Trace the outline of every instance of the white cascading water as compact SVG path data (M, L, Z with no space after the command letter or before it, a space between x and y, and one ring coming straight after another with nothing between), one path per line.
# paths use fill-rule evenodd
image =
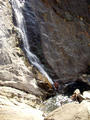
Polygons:
M40 62L36 55L35 55L30 51L30 47L28 41L27 35L26 34L26 30L25 21L22 11L23 6L24 8L24 4L25 0L11 0L12 7L15 13L16 20L17 24L17 26L22 37L24 48L26 52L28 58L31 63L45 76L48 80L51 85L54 86L54 82L52 80L48 75L44 69L42 64Z

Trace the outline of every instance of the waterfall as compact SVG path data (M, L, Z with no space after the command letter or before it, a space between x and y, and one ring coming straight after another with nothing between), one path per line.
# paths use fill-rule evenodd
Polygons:
M46 77L51 85L54 86L54 82L52 80L46 72L43 67L43 66L40 62L40 61L35 54L33 54L30 50L30 46L29 45L27 36L26 31L27 30L25 24L25 19L22 12L22 8L24 7L25 0L11 0L12 7L14 11L17 24L17 26L22 37L23 45L24 45L24 49L29 60L42 74Z

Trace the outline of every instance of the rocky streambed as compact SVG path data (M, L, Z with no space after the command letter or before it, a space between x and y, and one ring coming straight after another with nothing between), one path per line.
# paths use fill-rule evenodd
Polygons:
M12 8L9 0L0 0L0 119L3 120L90 120L90 95L89 91L85 93L82 92L90 89L90 74L89 70L90 50L89 44L90 40L89 33L89 18L87 10L87 7L89 11L89 2L83 1L82 4L82 9L79 7L77 12L73 11L73 13L66 12L69 7L66 1L63 2L58 0L52 0L52 2L45 0L28 0L25 2L26 8L23 10L24 14L27 18L26 20L27 32L32 50L40 59L43 64L45 65L45 69L53 79L53 80L57 82L59 86L58 89L58 93L52 89L46 78L33 66L29 63L27 58L23 51L23 46L20 33L15 25L15 17L13 14ZM78 87L83 94L80 95L84 98L80 104L77 99L73 102L70 97L73 93ZM74 7L75 3L67 1ZM76 6L82 2L78 0ZM85 8L86 14L84 14L83 5ZM67 5L64 10L63 5ZM80 16L78 18L76 17L79 13ZM75 82L76 80L81 82ZM66 94L70 92L70 95ZM77 94L74 95L77 98ZM72 15L75 13L75 16Z

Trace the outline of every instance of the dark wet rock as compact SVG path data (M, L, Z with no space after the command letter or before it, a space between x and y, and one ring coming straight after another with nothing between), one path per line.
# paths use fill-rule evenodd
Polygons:
M87 67L89 66L90 62L90 45L89 47L90 41L90 37L89 30L90 32L89 25L90 27L89 22L85 22L90 20L88 9L89 3L85 0L84 1L78 0L72 1L74 0L61 1L63 0L54 0L50 1L44 0L40 1L40 0L30 0L26 1L25 7L23 10L24 15L26 19L27 32L31 49L31 51L37 55L45 66L46 70L53 79L54 80L58 80L62 83L64 83L79 80L80 75L81 75L87 71Z

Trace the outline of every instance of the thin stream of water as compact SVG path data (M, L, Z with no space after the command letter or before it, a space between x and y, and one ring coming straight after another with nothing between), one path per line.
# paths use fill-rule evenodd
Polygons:
M14 11L17 24L17 26L22 37L24 48L24 49L26 52L28 58L31 63L45 76L51 84L53 87L54 85L54 83L47 73L44 69L43 66L40 62L40 61L35 54L33 54L30 50L30 46L29 45L27 36L26 31L27 30L25 24L25 19L22 12L22 9L24 6L25 1L23 0L11 0L12 7Z

